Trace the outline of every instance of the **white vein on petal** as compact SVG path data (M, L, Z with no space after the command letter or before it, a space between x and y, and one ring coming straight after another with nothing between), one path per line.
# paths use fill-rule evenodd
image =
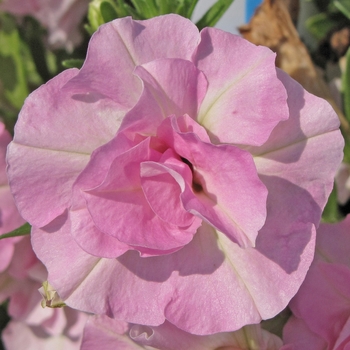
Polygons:
M117 29L114 25L112 26L115 31L120 39L126 50L131 60L134 65L135 66L139 65L137 64L136 61L132 55L128 47L123 39L122 35L119 32L118 27Z
M225 246L224 242L221 242L220 237L220 235L222 235L221 237L228 239L224 234L217 230L216 229L218 240L217 238L218 245L221 250L225 256L226 260L232 268L232 269L235 273L237 277L241 280L251 299L252 300L256 310L259 314L259 315L262 320L262 317L256 303L250 290L248 286L238 272L234 265L234 264L229 257L229 254L227 254L225 249L224 246ZM230 243L237 244L233 242L232 242ZM251 248L249 249L253 249L255 248Z
M53 152L67 153L81 155L90 157L91 153L80 152L76 151L59 149L55 149L43 147L36 146L32 145L28 145L14 141L12 141L12 144L22 147L37 149L39 150Z
M89 270L89 271L82 276L82 274L79 275L83 277L82 278L81 280L72 291L68 295L65 299L65 301L72 297L79 289L83 284L88 279L91 274L99 264L102 260L108 260L104 258L98 258L94 256L90 255L92 257L97 259L97 260Z
M319 134L304 138L288 144L265 152L260 154L254 154L249 151L249 148L243 148L251 153L253 158L256 164L256 160L258 162L260 157L261 159L266 161L265 156L271 154L275 152L279 152L281 150L288 149L286 148L292 147L303 142L307 142L310 140L326 135L330 133L339 132L339 129L336 129L324 132L323 132Z
M230 84L226 87L220 92L219 92L217 96L207 109L203 116L202 116L200 112L197 121L202 125L203 125L206 118L207 118L210 111L216 103L220 100L222 96L228 92L232 87L236 85L243 79L248 75L254 72L255 69L270 55L267 55L250 67L242 74ZM209 84L208 89L210 89L210 85Z

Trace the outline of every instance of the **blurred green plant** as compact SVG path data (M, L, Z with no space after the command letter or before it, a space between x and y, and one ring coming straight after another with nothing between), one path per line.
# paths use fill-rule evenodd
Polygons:
M16 108L20 108L28 94L28 90L24 64L22 57L23 55L20 37L15 24L12 18L4 14L0 14L0 79L4 93L5 98Z
M314 2L317 6L320 11L321 12L308 18L305 23L307 28L314 37L318 40L324 39L330 31L343 26L350 24L350 0L314 0Z
M88 19L88 23L85 27L91 36L96 31L99 26L116 18L131 16L135 19L143 20L148 19L153 17L170 13L175 13L187 18L191 18L198 0L131 0L127 1L121 0L94 0L89 4ZM196 24L199 29L209 26L214 26L233 2L233 0L217 0L207 12L202 17Z

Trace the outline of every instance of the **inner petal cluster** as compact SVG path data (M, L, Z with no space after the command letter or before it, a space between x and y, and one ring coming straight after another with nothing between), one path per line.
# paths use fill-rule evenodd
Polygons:
M187 115L179 117L173 115L164 119L157 129L156 135L152 136L135 137L129 149L115 157L111 163L102 183L98 186L85 192L87 207L94 223L99 230L138 250L144 255L155 255L168 254L182 248L191 241L198 228L204 220L242 246L253 246L255 238L265 219L267 190L258 178L251 154L230 145L212 145L204 128ZM115 137L124 138L123 131ZM250 219L253 210L255 219ZM244 220L248 214L250 220Z

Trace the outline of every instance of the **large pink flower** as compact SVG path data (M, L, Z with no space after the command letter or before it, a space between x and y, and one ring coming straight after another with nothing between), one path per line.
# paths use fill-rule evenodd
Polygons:
M349 283L350 277L350 214L343 222L335 224L321 224L317 237L315 258L303 284L297 294L291 302L290 306L294 315L287 323L284 330L284 342L294 345L295 349L302 350L314 349L341 350L350 348L350 287Z
M51 46L56 47L65 47L70 50L81 41L81 28L79 28L82 19L87 12L89 0L6 0L2 0L0 7L1 11L6 11L17 16L22 16L29 15L35 17L48 31L48 41Z
M183 330L198 334L231 331L273 316L284 308L300 286L313 257L315 229L332 186L334 174L342 157L342 138L338 129L338 119L328 103L308 93L298 84L274 66L275 55L267 48L257 47L238 37L215 29L204 29L200 34L191 22L176 15L168 15L145 21L134 21L129 18L119 19L101 27L91 40L86 61L81 70L67 70L31 95L22 109L8 154L10 183L22 215L33 225L32 240L36 253L49 270L49 281L68 305L86 311L118 318L129 322L154 326L162 324L166 319Z

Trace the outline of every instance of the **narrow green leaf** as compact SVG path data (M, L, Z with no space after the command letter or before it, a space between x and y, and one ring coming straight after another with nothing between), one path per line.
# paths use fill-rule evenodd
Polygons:
M350 121L350 47L347 51L346 56L346 62L345 71L343 75L342 76L342 83L343 97L344 109L345 115L348 121Z
M172 12L172 4L176 3L176 1L169 2L169 0L161 0L157 2L157 4L159 7L159 14L162 15L167 14Z
M100 6L100 8L101 14L105 23L109 22L119 17L114 7L110 2L104 1L103 1Z
M318 40L325 38L329 31L335 27L338 23L334 20L329 17L326 13L320 13L310 17L306 20L305 24L310 33Z
M217 23L222 16L227 10L233 2L233 0L218 0L203 16L196 24L199 30L203 29L204 27L213 26Z
M22 45L19 34L14 21L11 17L4 14L0 16L0 79L4 90L4 94L9 103L14 107L18 109L22 107L23 103L29 92L27 86L24 63L22 59L21 50Z
M115 3L117 14L118 12L118 18L125 17L130 15L130 12L128 11L128 7L131 7L123 0L117 0L117 3Z
M187 18L191 18L194 10L198 2L198 0L188 0L190 1L186 1L186 5L187 11L186 16Z
M176 2L172 2L172 8L171 12L174 13L178 14L184 17L191 19L194 9L198 1L199 0L179 0Z
M82 59L69 59L62 61L62 66L66 68L81 68L84 62L84 60Z
M337 192L335 184L334 187L328 199L328 201L326 205L322 214L322 221L325 222L330 222L330 223L339 221L341 217L341 215L338 208L337 197Z
M349 19L350 19L350 1L348 0L335 0L334 2L334 6L341 12Z
M31 225L27 223L20 227L8 233L0 235L0 240L3 239L13 237L22 236L30 234L31 230Z
M43 42L44 35L45 33L38 21L31 17L26 17L23 23L23 33L25 40L28 45L30 52L32 58L37 72L40 76L44 82L46 82L51 79L53 75L50 71L48 66L47 57L48 52Z

